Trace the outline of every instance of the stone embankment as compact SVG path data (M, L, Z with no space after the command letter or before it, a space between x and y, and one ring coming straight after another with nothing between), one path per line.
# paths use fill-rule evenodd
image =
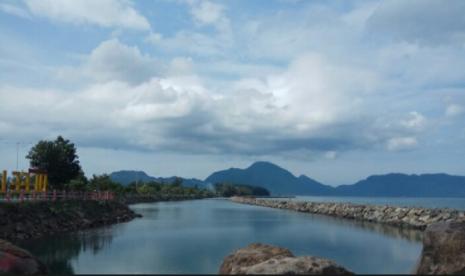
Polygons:
M5 239L11 241L29 239L61 232L75 231L132 220L136 217L140 216L135 213L126 205L120 202L106 201L76 201L39 202L9 203L0 203L0 239Z
M295 257L288 249L259 243L253 243L246 247L238 250L225 258L220 268L219 274L223 275L232 274L309 274L328 274L332 275L353 274L353 273L338 265L332 261L326 259L310 256Z
M355 220L380 223L397 226L424 230L429 225L440 222L465 222L465 212L451 209L432 209L412 207L403 207L353 204L349 203L309 202L304 202L283 200L261 199L245 197L235 197L231 198L232 202L275 208L292 210L297 211Z

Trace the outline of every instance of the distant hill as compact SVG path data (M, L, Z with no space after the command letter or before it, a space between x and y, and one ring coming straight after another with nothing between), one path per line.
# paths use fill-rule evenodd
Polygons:
M444 174L431 174L411 175L396 173L391 174L371 176L352 185L342 185L335 188L334 194L344 196L374 196L397 197L465 197L465 176L455 176Z
M393 173L382 175L374 175L350 185L343 185L336 187L325 185L304 175L297 177L288 171L270 162L257 162L245 169L232 168L213 173L203 181L198 179L186 179L182 178L184 186L213 187L214 183L224 182L262 187L268 190L273 195L316 195L339 196L397 197L465 197L465 176L457 176L445 174L430 174L412 175L397 173ZM137 180L142 181L156 181L164 183L172 183L176 177L152 177L141 171L117 171L109 175L115 181L125 185Z
M132 182L137 181L147 182L151 181L155 181L158 179L156 178L148 175L143 171L122 170L120 171L113 172L110 174L110 178L114 181L119 183L123 185L127 185Z
M205 182L213 184L221 182L225 182L255 186L259 186L267 189L274 195L295 195L299 194L304 195L329 195L333 189L332 187L322 184L306 176L295 177L292 173L276 165L269 162L257 162L245 169L241 169L233 168L216 172L205 179Z
M120 170L122 171L111 172L110 176L113 181L120 183L123 185L127 185L134 181L138 181L147 182L154 181L162 183L173 183L176 178L175 176L169 177L155 177L147 175L144 171ZM182 181L183 186L192 187L197 185L199 187L207 187L207 183L201 180L193 178L190 179L182 178L183 182Z

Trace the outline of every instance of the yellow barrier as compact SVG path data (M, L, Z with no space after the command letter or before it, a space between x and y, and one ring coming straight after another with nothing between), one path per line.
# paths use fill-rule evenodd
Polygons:
M43 174L43 192L47 192L48 180L48 176L47 174Z
M11 173L15 176L14 187L15 185L15 190L18 194L20 192L21 184L21 172L14 171L14 172Z
M34 184L32 188L31 185L31 176L30 172L25 172L13 171L12 173L13 177L8 186L8 174L5 169L0 176L1 184L0 189L1 187L0 193L7 193L7 191L13 191L16 193L20 193L22 189L27 193L31 192L31 188L36 192L46 192L48 189L48 175L45 173L39 173L33 172L34 176Z
M6 193L7 183L7 172L5 169L2 174L2 178L1 189L2 193Z
M29 193L30 191L30 175L29 173L25 173L25 189L26 193Z

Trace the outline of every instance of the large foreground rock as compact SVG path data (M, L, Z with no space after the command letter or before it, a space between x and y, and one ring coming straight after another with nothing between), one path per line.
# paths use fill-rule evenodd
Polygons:
M0 239L0 274L17 275L43 275L47 274L47 270L45 266L38 260L28 252L15 246L8 242Z
M417 274L465 274L465 222L445 222L443 223L433 224L426 229L423 242L423 249L420 262L417 269Z
M219 274L352 274L351 272L329 260L316 257L307 256L301 257L296 257L287 249L269 245L257 243L253 243L246 247L238 250L225 258L220 268Z

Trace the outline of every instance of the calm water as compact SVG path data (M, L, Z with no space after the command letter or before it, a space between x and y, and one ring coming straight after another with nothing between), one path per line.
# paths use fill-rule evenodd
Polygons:
M303 201L326 202L348 202L360 204L388 205L414 207L435 208L450 208L462 210L465 210L465 198L420 198L398 197L337 197L315 196L298 196L292 200Z
M239 248L254 242L268 243L289 248L296 255L313 255L329 258L357 273L407 273L412 271L419 257L421 250L421 232L406 230L369 223L357 223L352 221L282 210L238 204L218 199L193 201L143 204L133 205L133 209L145 217L128 222L98 229L63 235L28 242L22 245L40 258L56 273L216 273L224 257Z

